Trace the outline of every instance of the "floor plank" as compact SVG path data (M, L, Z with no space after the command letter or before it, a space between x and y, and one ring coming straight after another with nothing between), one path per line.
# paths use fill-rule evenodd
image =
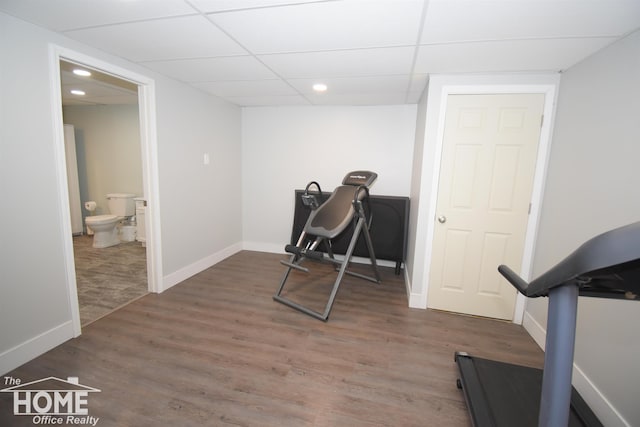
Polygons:
M85 235L73 236L74 258L81 324L85 326L94 321L128 303L148 293L146 259L146 249L139 241L123 242L114 246L96 249L92 247L93 236Z
M27 382L50 376L64 378L76 375L81 383L102 390L89 396L89 414L100 418L98 426L206 426L470 426L462 393L456 387L457 369L452 356L457 350L480 356L541 368L544 354L522 327L510 323L427 310L409 309L403 277L395 275L392 268L383 268L381 285L346 276L327 324L271 300L285 269L279 263L280 255L243 251L158 295L149 294L83 328L83 334L5 375ZM295 274L286 285L291 298L323 304L336 275L332 267L310 263L311 275ZM13 416L11 393L0 393L0 425L33 425L31 418ZM356 266L360 271L367 272L367 266Z

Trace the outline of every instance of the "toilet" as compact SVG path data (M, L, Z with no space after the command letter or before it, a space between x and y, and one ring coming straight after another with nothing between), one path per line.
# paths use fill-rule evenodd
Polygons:
M120 243L119 235L117 226L123 219L135 215L135 209L134 194L122 193L112 193L107 194L108 206L110 214L85 217L86 224L94 232L93 245L94 248L104 248L116 245Z

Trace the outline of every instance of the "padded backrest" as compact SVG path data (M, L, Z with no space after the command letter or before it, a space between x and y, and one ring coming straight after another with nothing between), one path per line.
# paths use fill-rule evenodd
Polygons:
M317 209L311 213L305 227L305 231L310 234L330 239L334 238L338 235L348 226L354 215L355 209L353 205L353 201L357 193L357 198L361 201L367 194L364 189L359 189L361 186L368 187L377 179L377 174L369 171L354 171L347 174L343 180L343 185L336 188L329 198Z
M345 185L336 188L327 201L316 210L311 213L305 229L308 233L330 239L335 237L344 230L351 220L354 214L353 200L357 186Z

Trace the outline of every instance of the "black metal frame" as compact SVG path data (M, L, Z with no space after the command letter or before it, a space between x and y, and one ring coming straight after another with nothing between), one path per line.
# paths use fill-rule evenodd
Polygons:
M292 254L289 260L280 262L287 267L276 294L272 296L274 300L322 321L327 321L343 277L347 274L377 283L381 281L369 230L370 223L367 218L363 204L358 195L361 190L366 191L366 200L369 195L367 186L360 186L356 189L353 204L355 212L354 217L358 219L343 261L335 258L329 241L323 237L317 236L311 244L305 244L308 236L303 230L295 246L287 245L285 250ZM308 272L308 269L300 265L305 259L320 261L327 261L340 266L339 270L326 306L322 313L308 308L283 296L282 292L292 269ZM364 235L374 275L373 277L350 271L347 269L352 257L361 231ZM326 243L327 255L317 250L322 242Z

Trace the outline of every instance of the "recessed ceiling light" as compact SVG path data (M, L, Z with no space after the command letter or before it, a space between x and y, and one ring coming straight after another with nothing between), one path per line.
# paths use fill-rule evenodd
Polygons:
M319 92L325 92L328 88L326 84L321 83L317 83L312 86L312 87L314 91Z
M86 77L91 76L91 72L88 71L83 69L74 69L73 72L76 75Z
M71 94L81 96L85 95L85 92L81 90L75 89L74 89L70 91Z

